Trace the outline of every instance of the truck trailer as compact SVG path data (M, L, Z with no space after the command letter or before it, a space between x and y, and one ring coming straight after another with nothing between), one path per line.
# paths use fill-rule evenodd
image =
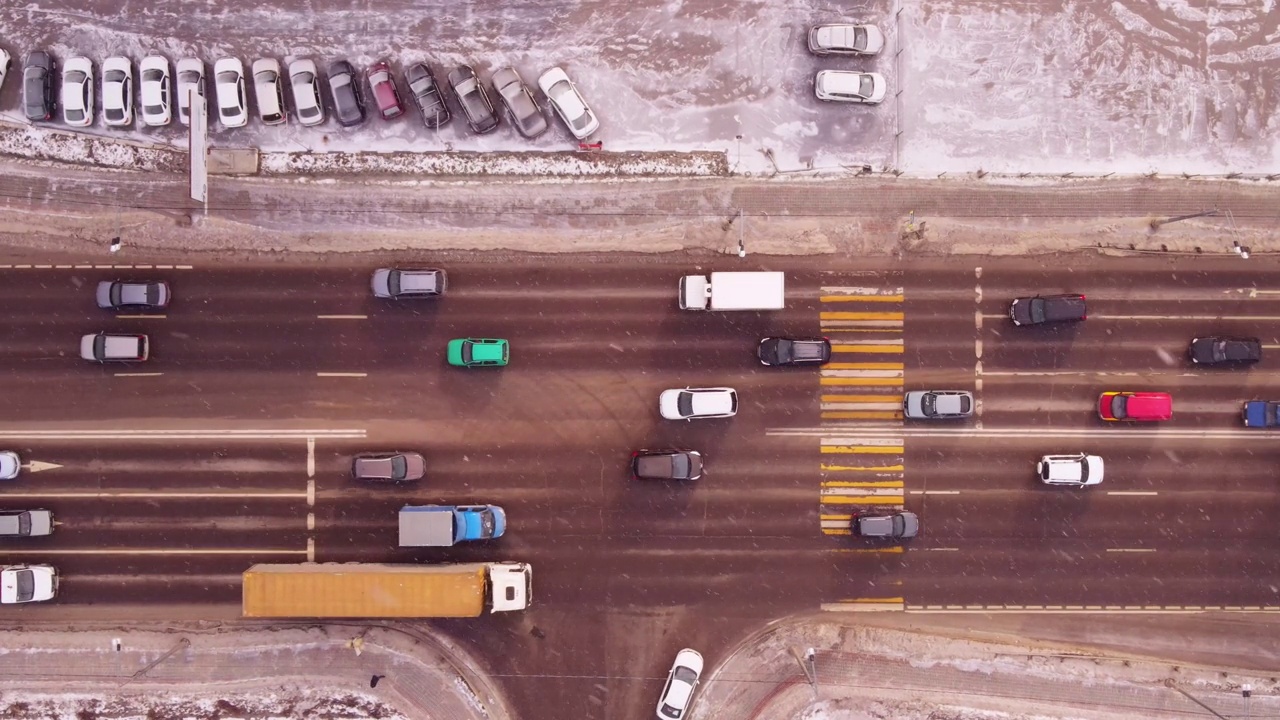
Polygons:
M525 562L496 562L492 563L446 564L310 563L253 565L243 574L242 613L245 618L435 618L478 617L486 611L493 613L526 609L531 601L531 567Z
M713 272L709 275L691 275L682 277L679 286L680 308L687 310L741 311L781 310L785 305L785 276L783 272Z
M404 506L399 512L399 547L447 547L461 542L494 539L502 536L505 531L506 519L504 511L501 507L490 505L447 506L433 505L419 506Z

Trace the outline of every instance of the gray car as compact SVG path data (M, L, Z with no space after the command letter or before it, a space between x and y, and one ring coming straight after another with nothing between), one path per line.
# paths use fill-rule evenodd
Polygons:
M492 75L492 82L513 124L524 138L534 139L547 131L549 126L546 118L534 99L532 94L515 69L508 67L499 70Z
M364 105L359 90L359 79L353 66L345 60L339 60L331 64L328 70L330 94L333 105L334 115L343 127L351 127L363 123L365 119Z
M27 537L46 536L51 534L53 530L53 515L51 511L43 509L34 510L12 510L0 511L0 537Z
M886 514L876 513L866 513L855 516L853 524L854 533L862 537L880 539L907 539L916 537L919 530L919 520L917 514L907 511Z
M45 51L33 51L27 55L24 63L23 80L23 96L24 114L29 121L46 121L52 119L56 105L53 89L53 80L56 68L53 58Z
M447 275L443 269L402 269L383 268L375 271L371 279L371 288L375 297L393 299L422 298L438 297L444 293L447 287Z
M448 81L460 104L470 127L476 134L483 134L495 130L500 122L484 86L475 72L469 65L461 65L449 73Z
M422 455L413 452L387 453L365 454L356 457L353 462L353 477L358 480L396 483L418 481L425 475L425 461Z
M903 409L904 417L911 419L933 420L938 419L960 419L970 417L974 411L974 397L969 391L945 390L943 391L912 391L905 394L903 401Z
M168 283L162 282L142 282L104 281L97 284L96 301L99 308L103 309L158 310L166 308L169 303L170 295Z
M424 124L429 128L439 128L450 120L451 116L433 72L423 63L417 63L408 67L405 72L405 79L415 104L421 112Z

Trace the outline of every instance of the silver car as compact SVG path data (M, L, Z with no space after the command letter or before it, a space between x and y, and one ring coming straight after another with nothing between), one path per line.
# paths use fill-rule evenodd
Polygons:
M404 453L388 453L368 454L357 456L353 462L353 477L358 480L396 483L418 481L425 475L425 460L421 454L410 452Z
M808 47L811 53L821 56L834 55L857 56L866 56L878 54L883 48L885 39L878 27L867 25L835 23L813 26L808 36Z
M493 84L513 124L523 137L533 139L545 133L549 126L546 118L534 99L532 94L515 69L508 67L496 71L492 77Z
M969 391L945 390L943 391L912 391L905 394L903 401L903 413L905 418L926 420L945 419L960 419L970 417L974 411L974 397Z
M0 537L27 537L46 536L51 534L53 530L53 515L51 511L43 509L34 510L12 510L0 511Z
M375 297L393 299L422 298L438 297L444 293L447 287L447 275L443 269L409 269L405 270L388 268L375 270L371 279L371 288Z
M308 59L299 59L290 63L288 68L295 108L300 124L304 126L312 126L324 123L326 118L320 87L319 76L315 63Z

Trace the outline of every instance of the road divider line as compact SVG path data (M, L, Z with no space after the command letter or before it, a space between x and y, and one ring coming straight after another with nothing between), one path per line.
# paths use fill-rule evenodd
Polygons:
M1148 548L1107 548L1105 552L1112 553L1153 553L1157 550Z
M305 495L308 507L314 507L316 494L315 489L315 483L314 479L309 479L307 485L307 489Z
M315 473L315 437L307 437L307 474L308 478L313 478ZM309 493L313 493L312 489Z
M328 315L322 314L315 316L319 319L348 320L364 320L368 319L368 315L346 315L338 314Z
M80 556L111 555L150 556L173 555L304 555L306 551L295 549L263 548L168 548L164 549L154 548L116 548L70 549L45 548L41 549L31 549L5 550L6 555L61 555Z
M54 440L69 441L95 440L148 441L198 440L237 441L292 440L304 439L309 434L315 434L315 431L257 431L231 434L208 431L148 431L135 433L126 431L98 431L91 433L36 431L0 431L0 439ZM345 431L324 431L320 436L330 439L362 439L366 437L366 430L347 430Z
M1106 495L1125 496L1157 496L1159 491L1107 491Z
M961 491L949 490L913 490L908 492L913 495L957 495L961 494Z
M315 374L319 377L363 378L367 377L367 373L357 372L318 372Z
M156 377L164 375L160 372L117 372L112 374L116 377Z
M58 490L48 492L4 492L4 498L56 499L66 498L77 499L165 499L169 498L180 499L299 499L307 497L304 492L200 492L196 491L166 492L144 491L140 492L124 491L62 492Z
M843 601L835 603L821 603L820 610L828 612L902 612L906 606L903 598L884 598L880 599L860 599Z
M117 315L115 319L128 320L167 319L167 314L135 314L133 315Z

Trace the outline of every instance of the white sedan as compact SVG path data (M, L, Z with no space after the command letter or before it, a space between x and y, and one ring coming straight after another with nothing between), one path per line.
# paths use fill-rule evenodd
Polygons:
M11 55L5 50L0 47L0 89L2 89L9 68L11 63Z
M815 94L818 99L824 101L869 104L878 104L887 96L887 84L884 77L878 73L869 73L834 70L824 70L817 73L815 80Z
M584 140L599 129L599 121L563 69L554 66L539 77L538 84L543 93L547 96L556 112L574 136L580 140Z
M86 57L73 57L66 61L62 73L61 100L64 123L74 127L86 127L92 124L94 113L94 74L92 62Z
M678 652L658 703L656 717L662 720L679 720L687 710L699 681L704 665L702 656L695 650L686 648Z
M17 453L12 451L0 451L0 480L8 480L16 478L20 472L21 462Z
M218 107L218 116L223 126L229 128L243 127L248 123L247 103L245 87L244 66L238 58L223 58L216 61L214 68L216 99Z
M140 86L142 118L144 123L149 126L164 126L170 124L172 116L171 106L169 61L161 56L148 56L140 63Z
M661 393L659 403L661 416L666 419L679 420L689 420L697 418L723 418L735 416L738 406L738 398L735 390L731 388L686 388L665 390Z
M5 567L0 571L0 603L10 604L52 600L57 594L58 578L56 569L49 565L21 565Z
M104 123L109 126L124 126L131 125L133 121L133 66L128 58L116 56L108 58L103 64L103 99Z
M298 59L290 63L288 68L295 108L301 125L306 126L318 125L325 122L325 112L320 89L319 74L313 61L308 59Z
M179 60L176 65L176 91L179 123L189 126L191 109L190 94L193 89L202 98L206 97L204 87L204 64L202 60L195 58L185 58Z

